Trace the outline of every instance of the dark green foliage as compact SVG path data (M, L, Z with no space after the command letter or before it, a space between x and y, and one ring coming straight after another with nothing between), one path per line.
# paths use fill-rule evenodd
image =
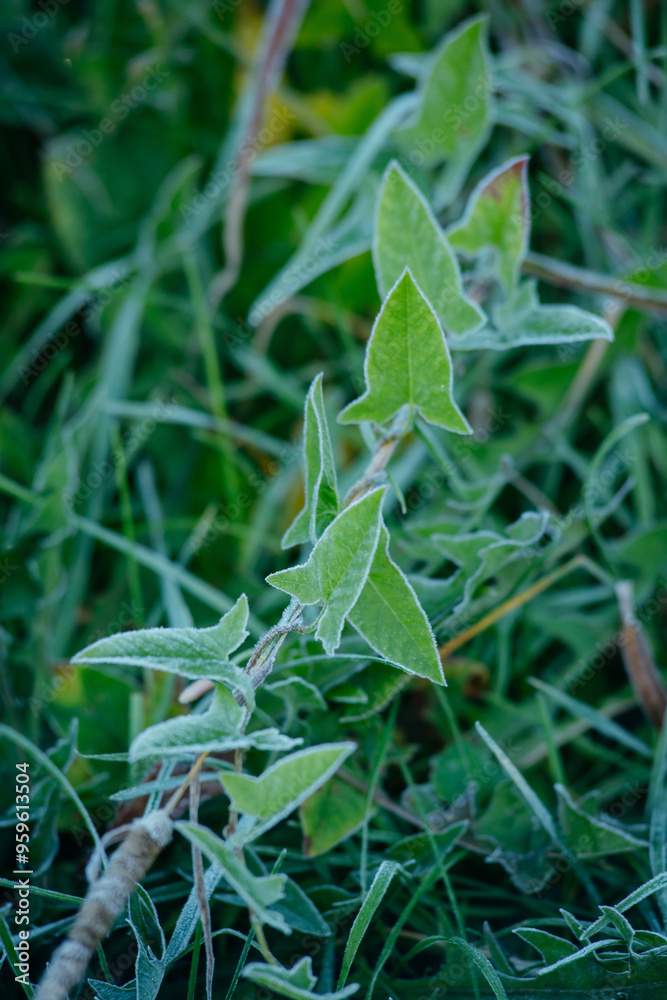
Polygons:
M225 219L253 51L266 11L250 0L30 5L14 0L1 12L5 83L0 275L5 292L1 371L0 734L3 764L0 976L15 996L15 762L30 762L31 968L34 984L86 891L84 867L101 835L176 791L198 746L219 751L203 765L199 816L187 817L103 946L80 996L146 1000L205 997L204 943L192 881L191 843L203 850L215 952L214 997L346 997L355 992L402 1000L506 996L556 1000L660 997L667 977L667 749L628 674L657 661L657 698L667 633L667 389L666 302L667 68L660 5L612 2L536 4L313 0L266 111L251 170L239 280L211 310L224 257ZM384 299L407 266L434 279L419 292L440 372L454 376L445 419L436 419L424 377L415 396L362 414L387 423L360 429L335 417L369 388L363 353ZM338 586L346 568L322 542L301 587L289 587L327 528L342 546L345 498L360 480L373 505L353 591ZM74 654L119 632L165 626L187 630L165 671L143 638L102 656ZM409 342L381 335L379 374L410 360ZM395 159L409 180L379 217L376 201ZM456 286L453 298L431 303L445 283L428 271L438 259ZM266 651L250 662L263 687L243 675L254 642L269 630ZM619 612L618 582L631 580L634 621ZM529 597L475 633L485 615L525 591ZM388 476L362 478L389 441ZM442 137L432 133L444 85L450 88ZM185 689L184 678L221 682L216 695ZM245 747L244 777L231 775L233 747ZM307 490L305 501L302 432L308 393ZM296 613L283 590L309 604L295 631ZM213 627L234 607L234 636ZM268 968L262 925L280 968ZM186 670L201 628L212 630ZM430 630L444 653L444 688Z

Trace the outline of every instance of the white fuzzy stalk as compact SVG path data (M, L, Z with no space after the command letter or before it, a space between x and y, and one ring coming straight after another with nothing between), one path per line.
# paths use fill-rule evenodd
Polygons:
M91 885L67 938L55 951L45 973L36 990L33 1000L65 1000L83 979L90 959L126 906L130 896L162 850L171 840L173 829L172 821L164 810L158 810L145 817L134 821L124 842L113 855L105 873Z

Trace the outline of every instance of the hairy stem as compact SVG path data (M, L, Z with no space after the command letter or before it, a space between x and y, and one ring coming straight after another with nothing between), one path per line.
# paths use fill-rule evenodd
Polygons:
M667 292L647 286L629 282L621 278L609 277L587 269L578 267L538 253L528 252L522 266L523 273L537 277L546 282L563 287L592 294L603 295L623 302L638 309L667 315Z

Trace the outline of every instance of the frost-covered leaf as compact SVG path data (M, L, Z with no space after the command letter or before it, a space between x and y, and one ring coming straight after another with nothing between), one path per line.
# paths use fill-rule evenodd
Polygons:
M429 422L461 434L470 433L470 427L452 397L452 367L449 352L441 326L431 306L417 285L410 271L406 269L388 295L375 322L367 347L364 367L367 389L363 395L343 409L338 418L341 423L369 421L382 424L405 407L413 414L416 409Z
M545 964L549 965L558 961L562 958L576 953L578 949L575 945L566 940L541 929L529 927L513 928L513 933L523 940L532 945L540 954Z
M252 874L243 861L228 844L206 827L186 821L178 821L174 826L212 862L221 869L226 880L256 915L261 922L280 930L286 934L291 934L291 929L282 916L269 907L283 897L286 876L281 874L265 876L256 876Z
M345 619L356 602L365 583L378 542L381 524L381 506L385 491L381 489L372 492L344 509L328 527L315 546L307 562L269 575L267 582L291 595L304 605L323 603L324 609L318 620L315 637L322 642L327 653L332 654L338 646Z
M338 989L344 987L352 964L361 942L376 911L381 903L394 876L400 868L399 864L393 861L383 861L377 871L351 929L346 945L340 974L338 982Z
M539 542L544 535L548 524L548 515L528 512L506 528L506 536L487 530L454 535L434 534L431 538L433 546L446 558L457 564L460 568L456 575L462 577L465 581L463 598L454 610L457 614L470 603L478 587L510 562L534 558L540 553Z
M507 162L483 178L471 194L462 219L447 230L447 238L454 249L468 255L476 255L481 251L490 249L494 252L495 264L500 278L508 290L517 283L521 263L529 246L530 224L530 207L527 180L528 156L521 156Z
M300 806L300 817L304 835L303 852L306 857L314 857L325 853L359 829L366 817L367 796L339 778L333 778L307 798Z
M356 743L342 742L310 747L289 755L266 769L259 777L238 773L226 773L220 778L235 810L257 819L257 823L250 829L253 840L286 817L332 776L342 763L356 748Z
M383 524L380 538L366 582L356 603L348 616L349 620L366 641L382 656L407 672L427 678L436 683L445 684L442 665L433 633L427 618L411 586L402 572L389 556L389 533Z
M459 937L454 937L451 940L460 947L470 960L482 973L492 990L496 1000L509 1000L500 977L487 957L484 953L464 939Z
M490 131L493 112L492 83L487 40L486 19L482 17L467 21L459 28L445 37L420 87L420 103L416 123L398 132L397 136L412 162L430 167L447 159L463 168L473 160L486 141Z
M604 817L593 817L577 806L568 792L562 785L557 784L559 824L565 841L576 856L584 858L599 857L647 848L648 844L609 820L605 821Z
M243 970L242 976L272 993L287 997L291 1000L344 1000L359 989L359 984L352 984L335 992L313 993L317 980L312 971L312 959L308 956L304 956L290 969L285 969L279 966L260 963L249 963Z
M315 543L318 536L337 514L339 509L338 493L335 466L323 400L322 387L322 373L313 380L306 399L304 421L305 506L284 534L281 545L285 548L309 541Z
M505 350L521 346L567 344L594 339L613 340L613 332L606 320L599 316L571 305L539 305L534 282L530 281L518 285L509 301L496 308L493 315L497 328L488 325L476 331L471 331L459 336L452 334L448 339L451 350Z
M327 937L331 935L331 929L311 900L295 881L287 877L284 887L284 896L273 905L274 909L283 916L286 922L295 930L320 937Z
M72 658L72 663L132 666L163 671L194 679L206 679L245 689L243 672L228 660L231 653L241 645L247 636L248 604L246 596L242 595L231 610L225 614L217 625L207 628L153 628L117 633L99 640L83 649Z
M180 716L148 727L135 738L130 747L129 758L131 762L150 757L180 757L198 753L221 752L239 748L255 748L267 750L287 750L299 745L301 739L292 739L271 728L248 733L241 732L245 712L225 686L219 684L210 707L206 712Z
M137 985L134 979L130 981L122 986L108 983L103 980L95 980L90 977L87 981L89 985L94 992L95 1000L136 1000L137 994Z
M137 886L128 903L128 922L134 932L138 948L135 964L136 990L136 1000L155 1000L162 984L166 968L166 952L164 935L154 903L147 892L141 886ZM154 954L155 941L159 946L159 955Z
M624 913L655 893L663 891L667 886L667 872L663 872L644 883L615 905L615 909L620 913ZM609 915L605 913L587 927L581 939L586 940L598 934L609 922Z
M433 308L446 330L461 334L468 330L480 328L485 319L484 312L464 294L458 263L446 237L422 194L396 161L392 161L387 168L378 197L373 254L376 278L381 297L385 298L407 267L411 270L414 279Z
M318 138L281 143L261 150L253 159L251 169L253 176L289 178L312 184L331 184L345 166L359 141L358 136L338 135L325 135Z

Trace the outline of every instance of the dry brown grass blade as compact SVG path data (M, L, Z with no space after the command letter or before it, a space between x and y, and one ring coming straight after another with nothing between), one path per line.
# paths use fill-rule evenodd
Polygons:
M619 638L619 648L626 672L638 702L649 719L657 729L661 729L667 705L667 691L657 668L650 645L642 624L634 613L634 589L631 581L625 580L617 583L615 587L621 620L621 630Z

